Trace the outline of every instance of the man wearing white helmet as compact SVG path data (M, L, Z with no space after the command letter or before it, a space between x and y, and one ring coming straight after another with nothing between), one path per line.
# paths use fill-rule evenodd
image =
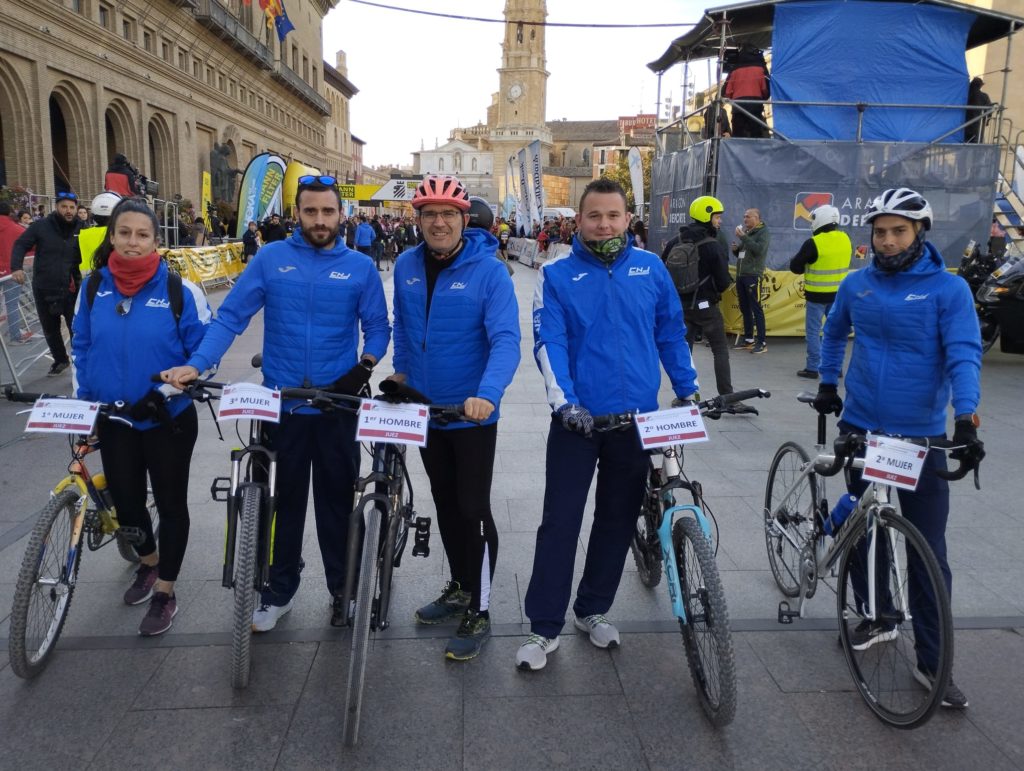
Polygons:
M92 215L95 226L81 229L76 236L80 270L83 275L93 270L93 256L106 237L108 221L114 208L121 200L121 196L114 192L106 191L94 197L91 206Z
M811 217L813 235L802 244L798 252L790 261L790 270L797 274L804 274L805 316L805 332L807 344L806 366L795 374L801 377L815 379L819 377L822 325L835 299L840 283L847 274L852 254L852 245L849 236L838 229L840 214L838 209L831 205L822 205L813 210Z

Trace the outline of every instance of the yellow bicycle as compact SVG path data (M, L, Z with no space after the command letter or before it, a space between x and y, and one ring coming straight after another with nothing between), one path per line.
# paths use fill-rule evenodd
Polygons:
M83 544L92 552L114 541L122 558L133 563L139 561L134 547L143 541L144 535L140 529L120 527L103 473L90 474L85 462L86 456L98 449L98 441L72 434L68 439L72 455L67 474L53 489L31 532L17 579L10 619L9 658L12 670L17 676L27 679L37 676L45 667L62 631L76 586ZM8 387L5 394L10 401L33 403L43 395L15 392ZM121 406L102 404L99 408L99 420L125 420L117 416ZM150 495L146 504L153 521L154 536L158 535L158 514Z

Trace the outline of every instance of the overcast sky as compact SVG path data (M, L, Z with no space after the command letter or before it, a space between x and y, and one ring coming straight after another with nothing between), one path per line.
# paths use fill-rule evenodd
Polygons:
M504 28L502 24L445 19L382 9L343 0L324 19L324 58L333 65L337 49L347 52L348 79L360 90L350 104L351 132L366 142L364 164L412 164L411 152L445 142L452 127L474 125L485 118L491 94L497 90ZM705 9L722 3L705 0L632 0L626 4L607 0L547 0L548 23L638 24L645 23L679 23L679 27L610 30L548 27L546 38L548 119L595 120L655 111L658 79L645 65L662 54L671 42L699 19ZM377 0L385 5L502 20L504 0ZM662 89L678 105L681 96L682 66L677 66L664 75ZM708 82L704 64L697 71L698 88Z

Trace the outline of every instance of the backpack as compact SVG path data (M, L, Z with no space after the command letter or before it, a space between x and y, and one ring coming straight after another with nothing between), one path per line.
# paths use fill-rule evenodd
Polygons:
M693 295L703 282L699 275L699 247L708 243L715 243L716 239L712 237L707 237L699 241L681 241L673 247L666 258L665 262L679 296Z
M176 327L180 322L184 305L183 292L183 285L181 276L172 271L168 271L167 288L170 307L174 316ZM91 311L102 277L99 269L90 272L85 289L87 306Z

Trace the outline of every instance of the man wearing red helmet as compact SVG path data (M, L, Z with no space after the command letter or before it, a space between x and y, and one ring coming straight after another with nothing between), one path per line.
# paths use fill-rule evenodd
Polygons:
M427 445L421 452L438 518L438 525L451 570L451 580L437 599L415 611L419 624L438 624L460 615L461 625L446 647L446 657L455 661L474 658L490 635L489 594L497 556L498 538L489 503L500 401L518 366L520 341L518 310L513 284L504 266L494 258L498 239L482 228L468 228L470 204L468 193L457 177L429 175L419 186L412 201L423 242L399 256L394 273L394 379L404 381L437 403L462 403L467 420L430 428Z

